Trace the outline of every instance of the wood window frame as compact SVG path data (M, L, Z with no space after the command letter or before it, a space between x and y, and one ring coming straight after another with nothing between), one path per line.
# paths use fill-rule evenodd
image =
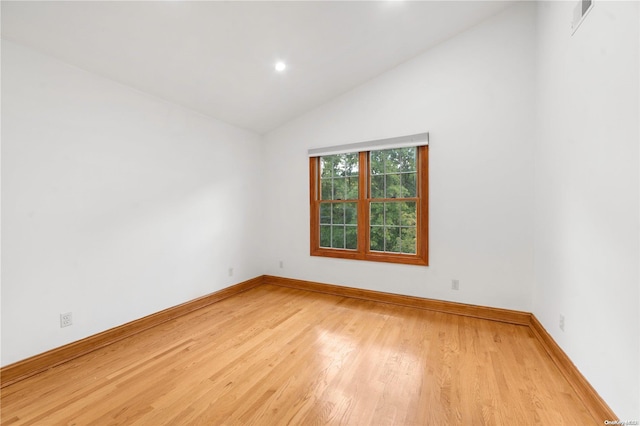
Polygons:
M371 185L369 151L359 151L359 196L357 200L357 208L358 215L357 230L357 250L320 247L320 197L319 156L309 158L310 188L310 255L314 256L393 263L428 266L428 206L428 164L429 154L427 145L417 147L417 200L416 233L417 237L415 254L408 254L372 251L370 249L370 204L372 200L370 192ZM356 200L337 200L334 202L352 202Z

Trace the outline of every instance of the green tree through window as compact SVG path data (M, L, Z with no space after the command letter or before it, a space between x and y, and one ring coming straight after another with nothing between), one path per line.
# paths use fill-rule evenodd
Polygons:
M321 156L310 158L311 196L311 255L427 265L428 243L428 146L421 146Z
M417 192L416 182L417 168L416 162L417 152L417 147L372 151L370 153L371 194L370 209L370 250L383 252L416 254Z

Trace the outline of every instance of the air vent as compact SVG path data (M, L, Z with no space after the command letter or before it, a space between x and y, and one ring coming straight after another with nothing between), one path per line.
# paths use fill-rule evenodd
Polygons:
M572 25L572 35L575 33L584 20L588 13L593 7L593 0L579 0L576 5L574 9L574 13Z

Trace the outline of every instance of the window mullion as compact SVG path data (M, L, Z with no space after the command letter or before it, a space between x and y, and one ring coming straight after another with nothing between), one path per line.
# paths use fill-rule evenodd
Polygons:
M320 179L318 174L319 170L318 164L319 162L319 157L314 158L310 158L309 166L310 174L310 211L311 215L310 220L310 249L312 254L319 248L320 238L320 222L319 191Z
M429 146L425 146L418 149L418 159L419 163L417 180L417 185L419 201L416 227L416 231L421 238L418 238L417 255L428 263L428 255L429 251L428 238L429 229L428 222L428 214L429 208L428 201L429 197L428 176Z
M368 204L369 192L368 185L369 187L368 152L359 152L359 173L358 220L357 225L358 231L358 251L363 259L368 250L369 246L369 213Z

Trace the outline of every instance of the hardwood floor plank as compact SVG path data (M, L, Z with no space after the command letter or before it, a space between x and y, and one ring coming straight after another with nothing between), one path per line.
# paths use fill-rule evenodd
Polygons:
M85 338L1 368L0 373L1 378L0 387L4 387L38 373L45 371L53 366L62 364L80 356L87 354L100 347L106 347L113 343L181 316L229 297L260 285L263 283L263 277L260 276L226 288L210 294L164 310L128 323Z
M319 425L519 425L523 424L586 425L596 423L529 327L403 306L269 285L262 285L162 324L1 389L1 425L220 425L279 425L290 424Z

